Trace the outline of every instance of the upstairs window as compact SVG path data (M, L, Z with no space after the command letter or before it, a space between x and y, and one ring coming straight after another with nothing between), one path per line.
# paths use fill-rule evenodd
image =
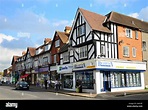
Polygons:
M60 45L60 40L56 40L55 43L55 47L59 47Z
M143 51L146 51L146 41L142 41L142 47Z
M105 56L105 52L106 54L105 50L106 52L105 47L104 45L101 45L100 55Z
M135 57L136 57L136 48L134 46L132 49L132 56Z
M123 49L123 56L128 57L129 57L129 47L128 46L124 46Z
M80 49L79 53L79 57L80 59L87 58L87 46L84 46L79 48Z
M54 63L58 63L56 61L56 53L54 56Z
M127 28L126 29L126 35L128 38L132 38L132 30Z
M63 62L69 62L69 52L65 52L64 54L63 52Z
M48 64L48 57L44 57L43 59L43 63L44 65Z
M84 25L82 25L78 27L78 36L80 36L84 34L85 34L85 29Z
M135 31L135 39L138 39L138 31Z

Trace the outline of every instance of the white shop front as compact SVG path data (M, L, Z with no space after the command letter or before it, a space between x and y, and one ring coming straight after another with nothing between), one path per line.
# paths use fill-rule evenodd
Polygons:
M68 90L74 90L75 89L74 85L75 87L75 78L73 74L72 73L72 68L73 68L72 64L64 64L62 65L58 65L57 72L59 75L60 73L60 77L62 84L63 89Z
M87 92L96 93L98 94L104 92L115 92L120 91L131 90L144 89L144 73L143 73L146 69L146 63L144 62L136 62L130 61L116 60L98 59L91 59L93 60L89 60L80 62L73 63L73 73L75 77L75 82L77 79L82 80L83 92Z

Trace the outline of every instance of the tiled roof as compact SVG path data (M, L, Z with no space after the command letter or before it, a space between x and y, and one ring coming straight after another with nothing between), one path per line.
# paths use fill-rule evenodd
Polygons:
M103 24L106 18L106 16L101 15L87 10L80 8L79 9L80 11L83 15L87 22L93 30L97 30L103 32L111 33L111 32L107 27L103 26Z
M66 43L68 40L69 34L68 34L64 32L56 31L63 43Z
M53 41L49 38L45 38L44 41L45 44L51 43Z
M148 33L148 22L143 21L129 16L125 15L115 12L111 11L113 12L110 12L110 13L106 15L108 19L107 18L107 22L112 22L126 26L135 28L140 29L144 31L147 31Z
M36 48L30 47L28 47L29 50L27 51L29 51L31 56L34 56L36 52Z
M12 66L14 61L15 63L19 57L22 57L20 56L13 56L13 58L11 64Z

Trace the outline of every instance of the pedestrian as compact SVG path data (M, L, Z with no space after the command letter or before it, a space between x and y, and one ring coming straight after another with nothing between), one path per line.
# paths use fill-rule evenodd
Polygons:
M44 80L45 88L46 90L47 88L47 79Z
M47 82L49 87L50 89L51 87L50 80L49 78Z
M55 81L55 91L57 92L59 88L59 83L57 79Z

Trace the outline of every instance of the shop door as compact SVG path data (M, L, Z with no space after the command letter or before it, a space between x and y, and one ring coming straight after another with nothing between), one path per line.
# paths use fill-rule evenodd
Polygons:
M111 80L110 73L109 71L103 71L103 81L104 91L111 91L111 81L110 78Z

